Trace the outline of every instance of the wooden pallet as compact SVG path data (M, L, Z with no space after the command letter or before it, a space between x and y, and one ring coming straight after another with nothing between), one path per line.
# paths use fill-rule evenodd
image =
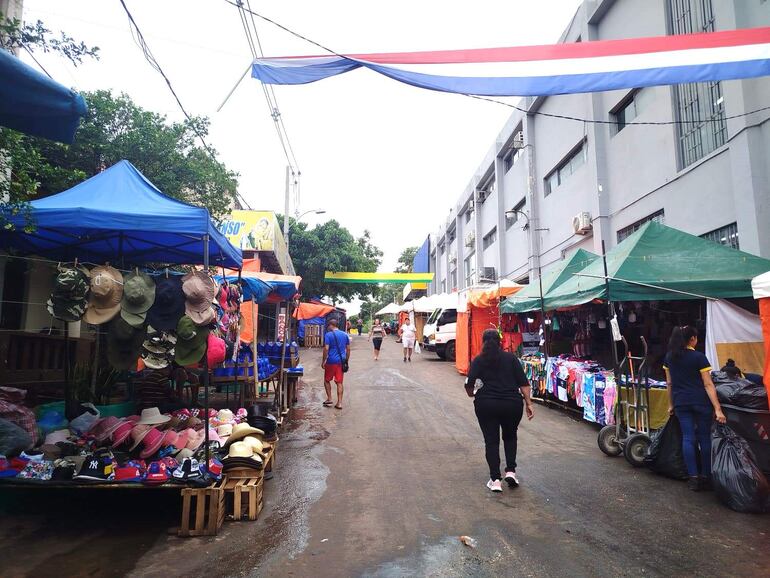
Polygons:
M230 477L230 472L237 472L237 470L231 470L218 485L224 492L227 506L232 505L232 509L228 511L236 521L246 518L251 521L256 520L263 507L263 487L264 477L261 471L249 470L245 473L254 477ZM227 498L232 494L232 502Z
M305 347L314 348L319 347L323 347L323 326L317 325L308 325L305 329L305 342L304 340Z
M224 492L221 488L215 487L207 488L184 488L181 493L183 502L181 523L178 533L179 537L204 536L216 535L223 524L225 515Z

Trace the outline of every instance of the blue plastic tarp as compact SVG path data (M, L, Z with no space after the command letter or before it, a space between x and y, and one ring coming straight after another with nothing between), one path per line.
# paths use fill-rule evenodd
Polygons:
M278 296L283 300L291 300L297 293L297 286L291 281L269 280L267 282L271 287L272 293Z
M243 297L245 301L249 301L253 300L257 303L264 303L272 292L272 288L269 283L253 277L241 277L240 279L236 276L215 276L215 279L219 284L226 280L230 283L240 283L243 291Z
M124 160L64 192L30 203L35 230L30 233L23 232L24 215L4 215L18 228L14 231L1 231L0 238L4 250L13 249L26 254L36 254L63 261L109 262L130 265L155 263L203 264L205 234L209 236L209 263L239 269L242 262L241 251L233 246L214 224L207 209L187 204L164 195L128 161Z
M298 338L304 338L305 334L305 327L308 325L324 325L327 320L323 317L316 317L318 318L304 319L298 321Z
M82 96L42 74L5 50L0 49L0 125L31 135L67 143L72 143L81 118L87 113L86 104Z

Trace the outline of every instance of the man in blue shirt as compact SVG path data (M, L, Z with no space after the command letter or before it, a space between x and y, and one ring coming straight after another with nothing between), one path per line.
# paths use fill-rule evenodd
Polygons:
M326 334L324 340L324 344L322 367L325 371L324 382L327 400L322 403L326 408L333 404L332 398L331 381L335 381L337 388L337 403L334 407L342 410L343 390L343 381L344 377L343 364L348 362L350 355L350 339L346 332L338 330L338 321L334 318L329 320Z

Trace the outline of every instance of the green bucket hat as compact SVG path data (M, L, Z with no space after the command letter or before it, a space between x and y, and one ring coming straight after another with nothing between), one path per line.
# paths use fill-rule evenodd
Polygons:
M146 332L144 328L136 328L128 324L122 317L118 316L112 322L109 327L107 338L107 347L108 359L111 365L117 369L135 369L138 360L140 356L142 344L146 336Z
M191 318L186 315L179 320L177 327L177 340L175 348L175 360L178 365L183 366L191 365L199 362L202 358L206 350L207 338L209 332L207 328L200 327L195 324Z
M123 294L121 302L121 317L130 325L137 327L144 325L146 318L147 312L153 305L155 298L155 284L151 277L145 273L141 272L135 272L126 276L124 280Z
M88 271L81 268L69 266L61 266L55 278L53 290L50 298L47 303L48 312L55 318L70 322L78 321L82 318L86 309L90 281Z

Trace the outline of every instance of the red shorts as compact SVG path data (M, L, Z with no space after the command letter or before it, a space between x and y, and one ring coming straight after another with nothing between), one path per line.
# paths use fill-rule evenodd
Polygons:
M324 378L326 382L334 381L339 384L343 383L344 373L341 364L329 364L327 363L325 367L325 376Z

